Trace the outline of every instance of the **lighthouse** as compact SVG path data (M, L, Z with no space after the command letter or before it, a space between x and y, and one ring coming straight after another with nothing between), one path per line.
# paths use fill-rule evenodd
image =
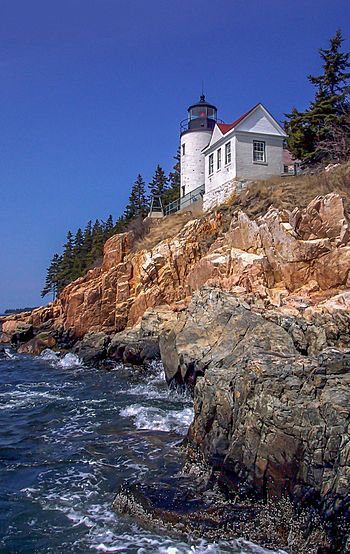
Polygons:
M188 118L181 123L180 130L181 177L180 203L182 208L195 200L194 196L199 195L204 193L205 176L205 157L202 151L209 143L217 118L217 108L206 101L204 94L202 94L198 102L192 105L188 109Z

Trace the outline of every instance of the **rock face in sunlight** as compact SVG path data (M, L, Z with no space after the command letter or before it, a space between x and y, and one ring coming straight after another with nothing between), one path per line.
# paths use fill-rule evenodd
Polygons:
M195 416L188 435L187 466L190 470L204 464L210 475L209 481L243 497L266 499L288 495L305 507L312 506L327 522L331 544L329 552L345 551L346 532L339 540L340 517L350 521L350 460L348 423L350 415L350 234L349 219L340 196L333 194L315 198L305 209L280 210L270 207L265 214L253 220L240 210L232 211L227 207L187 222L179 232L147 249L141 249L131 233L115 235L105 243L103 263L66 287L57 301L30 313L13 315L2 320L2 339L26 353L37 353L44 348L74 348L75 353L86 362L95 365L120 362L139 366L161 357L168 382L188 385L194 394Z
M193 473L195 467L211 467L211 479L240 498L256 498L267 499L289 497L303 507L317 509L330 529L349 518L350 460L348 423L350 416L350 351L327 347L327 333L320 354L307 356L300 353L308 347L301 339L303 322L292 317L269 317L230 293L206 287L194 295L187 311L172 330L164 333L160 342L163 361L167 379L194 384L194 420L189 430L187 447L188 465ZM317 341L317 331L305 328L304 340Z
M57 301L47 307L34 310L31 314L8 317L3 324L4 339L11 337L22 324L31 324L35 327L51 326L62 334L69 331L72 337L79 338L89 332L118 332L135 325L148 309L166 305L176 311L182 309L194 292L205 284L217 285L224 290L252 294L266 306L272 305L292 307L303 300L306 305L314 306L349 287L350 247L349 221L340 197L336 193L314 199L305 210L296 208L291 212L270 208L264 216L252 221L242 212L236 212L228 223L219 211L189 222L175 237L163 240L150 250L134 250L132 233L117 234L106 241L102 266L93 269L66 287ZM330 305L329 301L322 306L326 312ZM347 303L343 303L343 309L348 309Z

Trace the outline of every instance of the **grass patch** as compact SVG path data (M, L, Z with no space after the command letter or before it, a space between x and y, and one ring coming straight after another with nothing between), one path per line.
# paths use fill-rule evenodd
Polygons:
M330 171L312 175L301 175L293 177L273 177L267 180L259 180L249 185L247 189L239 195L234 193L227 201L218 208L219 211L231 213L239 209L245 212L249 217L253 218L264 215L268 210L270 206L280 209L287 209L291 211L296 207L306 207L313 198L333 192L338 193L344 200L347 211L350 211L350 161Z
M260 180L249 184L247 189L240 194L233 193L223 204L212 211L222 213L223 219L219 234L224 232L228 229L234 213L241 209L251 218L263 216L271 206L280 209L286 209L291 211L296 207L306 207L313 198L333 192L338 193L344 200L346 210L350 212L350 161L327 172L323 171L312 175L303 175L287 177L273 177L266 180ZM191 211L181 212L159 219L148 219L134 222L132 228L136 239L133 250L136 251L152 249L163 240L172 238L180 232L187 222L192 219L204 217L201 206L192 206ZM203 235L197 239L203 243L205 251L218 236L211 232L206 235L203 228Z
M185 212L181 212L159 219L148 220L149 229L146 235L135 242L134 251L149 250L153 248L162 241L173 237L180 232L187 222L197 217L191 212L187 211Z

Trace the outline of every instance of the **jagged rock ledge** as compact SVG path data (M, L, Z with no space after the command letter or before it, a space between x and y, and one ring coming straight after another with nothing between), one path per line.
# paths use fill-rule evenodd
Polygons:
M300 506L314 510L323 518L330 543L328 552L346 552L348 539L350 459L348 423L350 406L350 243L349 220L340 197L330 194L316 199L304 210L279 211L272 208L263 216L251 221L242 211L228 215L219 211L189 222L176 236L162 241L150 250L133 251L133 237L129 234L118 235L106 241L103 265L66 287L59 300L44 308L3 319L3 340L12 342L21 352L38 353L45 347L72 348L88 362L95 365L119 361L139 366L162 355L168 381L190 384L194 393L195 417L188 436L186 468L192 471L197 467L209 468L209 483L240 502L267 501L272 498L290 498ZM309 552L305 546L293 552Z

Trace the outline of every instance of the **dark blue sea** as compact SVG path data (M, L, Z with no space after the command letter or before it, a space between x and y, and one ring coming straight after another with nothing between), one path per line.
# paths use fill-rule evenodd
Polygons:
M143 530L131 520L114 513L111 508L114 496L119 486L126 481L158 480L160 476L178 472L181 464L181 450L178 446L185 434L193 416L192 403L188 397L167 390L161 367L155 368L153 372L141 375L121 365L110 371L84 368L76 355L69 354L59 357L49 350L38 358L8 352L0 362L0 554L21 553L99 553L106 552L183 554L188 553L262 553L267 551L244 541L214 544L203 541L183 542Z

